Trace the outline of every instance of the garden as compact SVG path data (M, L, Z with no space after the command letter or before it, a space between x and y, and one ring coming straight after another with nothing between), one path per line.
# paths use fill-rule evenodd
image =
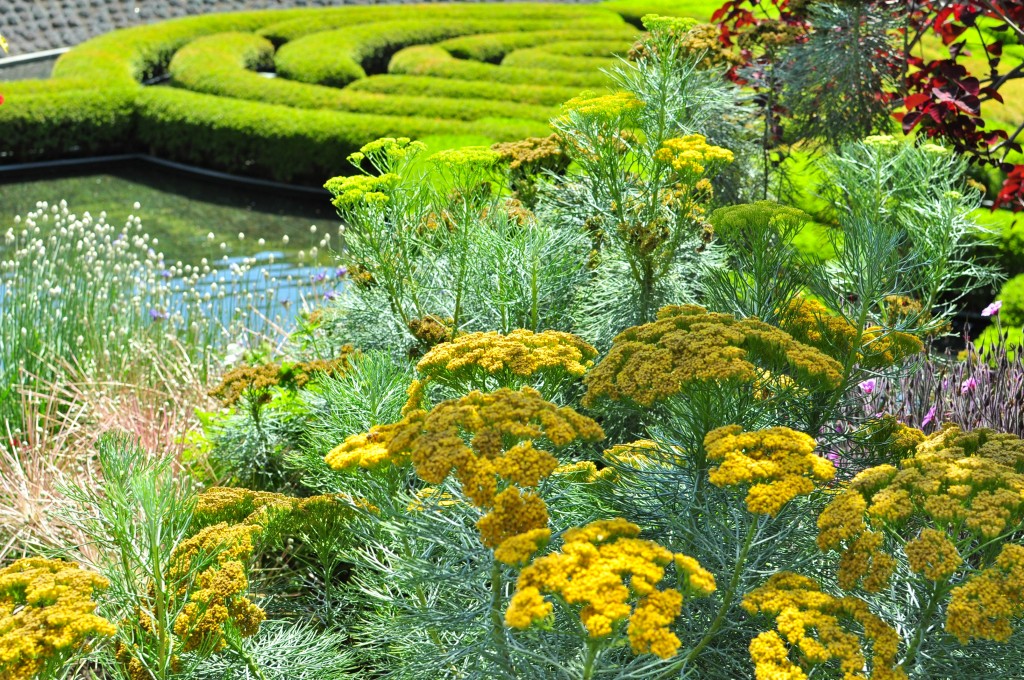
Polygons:
M603 2L386 4L205 13L103 32L63 52L47 78L0 81L0 641L0 680L630 680L922 680L1024 677L1024 122L1024 5L1003 0L608 0ZM139 194L126 207L102 192L112 185ZM71 164L78 170L43 182L33 172ZM267 196L291 190L289 205Z

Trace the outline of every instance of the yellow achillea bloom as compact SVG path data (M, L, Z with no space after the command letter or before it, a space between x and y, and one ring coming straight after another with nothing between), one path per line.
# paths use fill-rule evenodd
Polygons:
M494 497L493 506L489 512L476 522L482 540L485 547L496 548L511 538L545 528L549 518L546 504L542 498L531 492L524 492L515 486L511 486Z
M511 566L520 566L528 562L534 554L545 547L550 539L551 531L547 528L536 528L523 533L511 536L500 543L494 552L495 560Z
M956 547L949 539L946 534L929 528L924 528L918 537L907 543L904 547L912 571L920 574L931 580L942 581L950 577L959 567L964 562Z
M188 599L174 623L174 632L181 640L183 653L202 648L219 650L225 646L224 626L230 621L243 637L254 635L265 617L264 611L245 597L249 584L246 574L246 564L254 552L253 540L262 530L260 526L219 523L205 528L179 545L172 557L168 577L169 582L182 584L179 595ZM207 559L215 555L214 562L196 574L194 588L188 589L188 576L196 567L197 561Z
M284 511L291 511L296 499L277 493L251 490L237 487L212 487L199 494L193 516L193 522L198 526L206 526L222 522L230 524L259 524L264 516L264 510L268 508L278 508Z
M417 371L429 379L481 373L490 375L507 374L525 378L540 374L563 374L577 378L582 377L592 365L598 353L590 344L569 333L548 330L539 333L519 328L504 336L496 331L472 333L460 336L451 341L436 345L417 363Z
M0 570L0 677L12 680L31 680L48 662L66 660L84 648L92 638L114 636L116 627L107 620L95 614L96 603L92 598L95 593L105 590L109 584L105 578L80 568L75 563L39 558L22 558Z
M440 490L435 487L424 487L416 492L414 497L407 506L408 512L423 512L428 506L440 508L449 507L459 504L459 500L450 494Z
M627 329L615 337L608 355L583 378L588 390L583 403L589 407L602 398L630 401L641 406L648 406L674 395L690 383L729 382L753 383L759 379L759 368L768 368L776 375L787 374L801 387L837 388L842 380L842 367L837 361L811 346L799 342L785 332L753 318L738 320L729 314L711 313L699 306L686 305L662 308L656 321Z
M874 680L902 680L908 676L896 662L900 640L893 628L871 612L864 601L853 597L836 598L821 591L817 581L791 572L780 572L745 597L741 605L750 615L763 614L774 618L777 630L761 633L751 643L749 648L757 680L806 679L806 667L838 661L845 680L868 678ZM847 630L848 624L855 624L864 630L862 636ZM800 665L790 660L790 650L800 657Z
M394 173L385 173L379 176L367 175L341 176L332 178L325 183L324 187L333 194L332 204L338 209L347 209L360 205L382 205L390 201L390 194L400 182L400 176Z
M834 477L835 467L830 461L814 454L816 441L808 435L781 426L754 432L744 432L737 424L715 429L705 436L704 444L709 460L719 462L719 466L708 471L711 484L721 487L726 486L751 485L746 496L747 507L752 513L776 515L784 505L795 497L813 492L817 482L828 482Z
M484 169L494 167L501 159L501 154L485 146L468 146L459 148L442 150L430 156L428 160L438 166L452 169L475 168Z
M640 440L627 444L618 444L603 452L603 458L611 464L626 467L641 468L658 463L658 456L655 452L659 451L659 444L651 440Z
M393 426L374 426L369 432L352 435L346 438L344 442L333 449L326 455L325 461L333 470L344 470L356 467L371 469L387 463L396 462L391 455L388 448L388 444Z
M689 556L675 554L655 542L639 539L640 528L623 519L594 522L584 527L566 531L561 551L538 558L520 573L514 594L505 615L507 626L523 629L550 615L553 607L544 595L557 595L568 604L580 606L580 619L592 638L606 637L620 630L623 622L634 654L652 653L662 658L673 657L681 643L669 627L680 614L684 594L696 596L707 595L715 589L714 577ZM657 586L664 577L666 566L676 564L683 593L675 589L658 590Z
M602 480L612 479L616 476L614 468L606 467L599 470L593 461L577 461L577 462L559 466L551 473L555 476L564 477L577 481L586 483L590 483Z
M945 529L955 524L954 536L973 535L963 540L987 541L995 539L1016 527L1024 513L1024 474L1017 471L1024 468L1024 441L1012 435L983 430L964 433L958 428L950 427L920 442L913 456L902 461L899 467L884 465L864 470L828 505L818 518L818 546L823 550L835 549L844 554L840 564L840 585L845 588L855 587L861 577L868 577L864 585L879 589L892 571L893 559L882 552L881 535L870 531L884 527L896 528L909 524L932 523L937 528L925 527L919 537L906 543L904 549L914 570L933 580L943 580L953 575L961 563L957 548Z
M830 356L844 360L849 355L857 341L857 329L845 319L833 313L818 300L798 297L789 303L782 316L780 327L799 341L821 350ZM884 332L881 327L873 326L863 331L855 361L863 368L870 369L890 366L923 350L923 342L913 335L898 331Z
M1003 546L993 565L980 571L961 585L953 589L947 612L945 628L963 644L967 644L972 638L1006 642L1014 632L1010 621L1024 617L1024 547L1014 544L1008 544Z
M565 102L562 106L562 110L566 115L573 114L607 120L617 120L644 107L644 103L631 92L620 91L612 94L600 95L590 92L585 92L580 95Z
M677 172L695 175L703 174L709 165L713 167L726 164L732 163L734 159L733 153L727 149L709 144L703 135L693 134L678 138L666 139L654 155L655 160L668 164Z

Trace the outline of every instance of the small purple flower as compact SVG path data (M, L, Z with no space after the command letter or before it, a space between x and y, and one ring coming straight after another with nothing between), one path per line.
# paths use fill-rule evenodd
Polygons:
M322 271L312 276L313 281L317 283L322 282L327 279L327 272Z
M972 376L962 382L960 388L962 394L966 394L973 390L977 387L977 380Z
M154 308L149 310L149 315L152 321L164 320L168 318L168 314L160 310Z
M980 314L984 317L998 316L1003 303L998 299L987 306Z
M859 384L860 389L865 393L869 395L873 393L876 388L877 384L876 380L872 378L864 381Z
M164 278L171 278L172 274L170 270L166 269L163 269L160 274Z
M324 300L331 301L337 299L339 295L338 291L334 290L329 291L325 292L323 296Z
M336 274L336 278L342 278L346 276L348 272L347 267L343 266L337 267Z
M921 423L922 428L927 426L934 420L936 413L936 406L932 405L922 420Z

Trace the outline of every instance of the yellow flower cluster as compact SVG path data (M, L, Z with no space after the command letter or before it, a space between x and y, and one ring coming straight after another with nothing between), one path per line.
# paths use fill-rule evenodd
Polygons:
M767 368L777 375L788 375L803 387L834 389L842 382L842 367L837 361L817 349L796 340L786 332L753 318L738 320L729 314L711 313L699 306L685 305L660 309L657 321L627 329L615 337L608 355L583 379L588 388L583 404L591 406L601 397L648 406L674 395L691 383L728 382L754 383L760 377L759 368Z
M442 150L430 156L428 160L439 167L455 170L463 170L467 169L478 170L483 170L491 168L497 165L502 157L498 152L484 146L468 146L459 148Z
M832 313L824 304L815 299L796 297L785 309L780 327L799 341L817 348L830 356L842 359L848 357L857 341L857 329L842 317ZM875 326L864 329L855 361L863 368L872 369L890 366L923 350L923 343L918 337L899 331L885 332L882 328Z
M908 542L904 547L911 570L931 580L942 581L953 575L964 561L955 546L945 533L929 528L924 528L918 537Z
M551 531L547 528L535 528L520 534L513 535L502 541L494 551L495 560L511 566L520 566L526 564L537 552L545 547L550 539Z
M348 437L326 455L325 461L332 469L343 470L359 467L366 469L372 469L394 461L389 452L388 443L394 426L374 426L369 432L352 435Z
M657 463L659 457L657 453L660 447L657 442L650 440L640 440L627 444L618 444L603 452L604 459L611 464L623 467L631 467L640 469Z
M753 432L744 432L739 425L729 425L709 432L703 441L709 460L719 462L719 466L709 471L709 480L718 487L750 485L745 501L750 512L775 516L785 504L797 496L812 493L818 483L831 481L835 473L834 465L828 460L814 454L816 441L808 435L781 426Z
M245 597L249 584L246 573L246 564L254 552L253 540L262 530L260 526L220 523L202 529L193 536L179 544L171 559L168 576L169 582L181 584L178 595L187 599L174 624L174 633L181 641L181 651L187 652L202 648L218 650L224 647L225 626L231 623L243 637L254 635L265 616L264 611ZM195 583L189 588L189 576L198 566L210 560L212 555L212 562L195 576Z
M1014 634L1010 621L1024 617L1024 547L1014 544L1005 544L992 565L975 574L963 584L953 589L951 599L947 609L946 630L957 638L962 644L966 644L973 638L1005 642Z
M252 490L236 487L210 487L198 495L193 515L193 524L197 527L204 527L219 523L256 525L262 523L267 509L279 509L290 512L296 499L278 493Z
M459 504L459 500L451 494L440 490L435 487L424 487L416 492L413 498L407 506L407 511L412 512L423 512L428 506L440 508L449 507Z
M31 680L48 662L66 660L84 648L92 638L113 636L116 632L115 625L94 613L97 605L92 595L108 588L108 581L95 573L79 569L77 564L40 558L22 558L0 570L0 678L7 680Z
M339 209L349 209L359 205L378 206L387 203L390 199L390 194L400 182L400 176L394 173L385 173L379 176L367 175L342 176L333 178L327 181L324 186L333 195L332 204Z
M500 161L508 163L511 170L520 170L524 172L538 172L544 169L555 171L564 170L569 161L560 146L557 135L553 134L547 137L533 137L511 142L498 143L491 146L492 150L499 154Z
M565 102L562 106L563 112L567 115L571 113L583 116L612 121L617 121L634 112L644 107L644 102L636 98L633 93L622 91L611 94L601 95L590 92L585 92L580 95Z
M606 467L598 469L595 463L591 461L579 461L557 467L552 474L558 477L563 477L575 481L586 483L591 483L602 480L609 480L615 478L615 469L610 467Z
M900 640L893 628L871 612L864 601L853 597L836 598L821 591L817 581L791 572L780 572L745 597L741 605L750 615L763 614L774 618L777 630L761 633L751 643L749 648L757 680L805 680L807 667L838 661L844 680L904 680L907 674L896 663ZM863 629L862 636L847 630L851 623ZM796 664L790 658L791 651L798 655L800 661Z
M592 638L606 637L621 629L623 622L634 654L651 653L665 659L675 654L681 643L670 627L681 611L684 594L696 596L708 595L715 590L714 578L692 558L672 552L654 542L638 538L639 527L623 519L594 522L584 527L567 531L560 551L539 558L523 569L517 581L516 589L505 615L506 625L523 629L549 616L554 608L544 595L556 595L570 605L579 606L580 620ZM666 567L675 564L684 592L674 589L659 590L657 586L664 577Z
M840 584L845 588L854 587L861 577L869 577L876 590L885 582L894 565L892 558L881 552L881 537L870 530L880 525L900 526L925 522L934 524L936 529L926 528L919 537L907 543L904 549L915 571L936 580L949 578L960 565L960 556L948 535L973 534L977 540L993 540L1013 529L1024 515L1024 474L1017 471L1024 468L1024 441L1012 435L983 430L966 433L955 427L950 427L926 439L917 446L914 455L902 461L899 468L891 465L876 466L860 472L818 517L818 545L823 550L835 549L844 553L840 566Z
M496 331L469 333L435 346L418 363L417 370L429 380L447 376L482 372L490 375L507 374L525 378L540 374L553 375L562 374L579 378L593 365L597 352L590 344L570 333L550 330L537 333L523 328L504 335Z
M399 423L375 428L368 433L351 437L327 455L326 460L332 468L341 470L356 467L374 467L384 463L402 464L411 461L419 477L430 484L439 485L454 471L463 493L474 506L488 511L477 523L484 545L500 550L506 541L546 527L548 520L547 508L542 498L531 492L523 492L520 487L535 487L558 467L558 461L551 453L534 447L534 440L545 438L559 449L575 441L599 441L605 434L596 422L567 407L560 407L545 400L533 388L523 387L519 392L504 388L488 394L475 391L461 398L442 402L429 411L411 409ZM501 555L521 555L524 544L520 541L506 546ZM507 486L499 493L501 482Z
M326 360L314 360L307 362L268 363L258 366L241 366L230 371L224 375L219 385L210 391L210 395L218 399L226 406L234 406L244 395L261 403L269 400L271 389L278 388L296 390L302 389L317 376L335 376L343 374L349 368L349 357L354 350L351 346L345 345L337 358Z
M693 134L678 138L666 139L654 155L655 160L668 164L677 172L692 175L703 175L708 166L715 167L733 162L734 156L732 152L724 148L709 144L703 135Z
M439 344L451 341L455 334L455 330L453 327L454 319L450 318L445 319L434 315L425 315L424 317L411 319L408 323L409 332L423 345L429 348Z

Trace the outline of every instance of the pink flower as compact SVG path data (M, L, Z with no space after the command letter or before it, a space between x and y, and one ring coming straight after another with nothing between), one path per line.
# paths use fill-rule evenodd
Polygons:
M936 408L933 404L930 408L922 420L921 423L922 428L927 426L934 420L936 413Z
M971 391L977 387L977 380L972 376L962 382L961 387L961 393L966 394Z
M987 306L980 314L984 317L998 316L999 313L1002 306L1002 301L996 300Z
M860 389L866 394L872 394L876 387L876 380L872 378L862 382L859 385Z

